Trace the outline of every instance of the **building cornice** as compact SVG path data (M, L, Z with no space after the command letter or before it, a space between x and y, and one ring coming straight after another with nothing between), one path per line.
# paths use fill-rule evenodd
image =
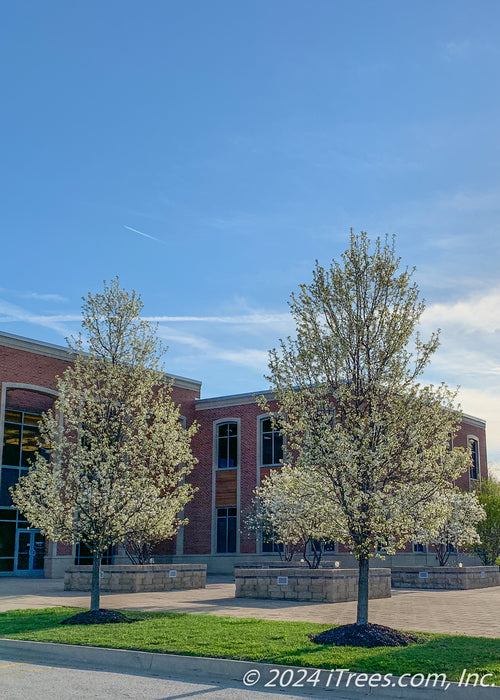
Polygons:
M68 349L63 346L57 345L0 331L0 346L6 347L31 353L59 359L67 362L71 362L74 356Z
M484 429L486 428L486 421L477 417L466 414L462 414L462 422L470 425Z
M256 397L263 395L269 402L275 399L274 393L269 390L245 393L239 394L202 399L195 399L195 407L196 411L207 410L217 408L222 408L241 405L256 404ZM462 414L462 421L463 423L484 429L486 428L486 421L477 417L466 414Z

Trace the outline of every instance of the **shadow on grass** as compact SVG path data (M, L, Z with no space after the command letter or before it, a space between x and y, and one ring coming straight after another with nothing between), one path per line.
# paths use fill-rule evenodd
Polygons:
M8 637L12 635L28 634L32 632L45 631L52 629L59 629L61 621L76 614L86 611L89 608L61 607L56 609L52 608L42 609L28 609L9 611L0 614L0 637ZM148 616L144 613L132 611L126 614L135 620L143 620Z

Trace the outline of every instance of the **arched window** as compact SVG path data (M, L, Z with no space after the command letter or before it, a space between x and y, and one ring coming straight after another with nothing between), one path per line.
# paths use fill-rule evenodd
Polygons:
M473 437L468 437L468 444L471 455L472 465L471 463L469 474L470 472L470 480L478 480L480 477L480 471L479 448L479 443L477 439Z

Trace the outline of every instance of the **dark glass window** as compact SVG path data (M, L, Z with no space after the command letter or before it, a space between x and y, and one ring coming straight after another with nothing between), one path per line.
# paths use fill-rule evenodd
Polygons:
M0 506L12 506L12 500L9 488L15 485L19 478L19 469L3 467L1 471L0 492Z
M267 466L280 464L280 462L283 458L283 437L278 430L273 429L271 418L266 418L261 421L261 435L262 439L261 448L261 452L262 464Z
M2 462L4 466L25 467L29 467L38 450L37 443L39 432L38 424L41 416L38 414L16 411L6 411L5 415L4 436L4 441Z
M38 423L41 416L38 414L19 411L6 410L5 415L3 455L2 460L2 466L0 474L0 506L9 506L13 503L8 489L16 484L20 476L26 473L38 450L37 443L39 432Z
M325 552L335 552L336 548L336 542L331 540L325 540L323 544L323 548Z
M16 516L18 512L14 509L10 508L0 508L0 521L5 520L16 520Z
M217 508L217 553L236 553L237 522L237 508Z
M75 565L93 565L93 557L92 552L88 545L82 542L76 544ZM112 562L112 548L110 546L101 559L101 565L110 565Z
M4 465L14 466L18 467L20 463L21 445L21 426L5 423L4 434L3 456L2 460Z
M422 543L414 542L413 545L413 552L416 553L425 553L426 551L426 545Z
M238 464L238 431L236 422L225 422L217 425L217 467L220 469L237 468Z
M13 522L0 522L0 557L14 557L15 547L15 542L16 524Z
M22 413L19 411L6 410L5 413L5 420L6 422L22 424Z
M23 430L21 466L26 467L31 466L32 460L36 455L38 449L37 442L39 431L37 427L27 427L25 426Z
M283 552L283 543L278 543L271 539L272 540L262 541L262 553L278 553Z
M470 479L478 480L480 471L479 466L479 444L476 439L470 438L469 441L469 448L471 453L472 463L470 470Z

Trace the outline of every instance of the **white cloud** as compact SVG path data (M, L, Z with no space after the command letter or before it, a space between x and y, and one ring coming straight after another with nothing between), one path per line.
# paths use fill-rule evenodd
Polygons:
M215 356L217 359L226 360L236 364L245 366L258 371L263 374L266 372L268 360L268 352L263 350L248 348L241 348L243 349L227 350L219 349Z
M162 323L182 322L183 323L194 322L199 323L241 325L274 325L290 325L290 314L272 313L256 313L247 315L229 316L156 316L146 317L146 319L153 322Z
M472 45L470 40L468 38L461 41L450 41L444 44L443 47L444 53L446 58L450 60L455 59L466 57L470 53Z
M160 325L158 329L159 336L168 343L178 343L189 346L194 350L199 350L203 351L204 357L230 362L239 365L264 373L267 367L268 352L257 348L245 348L237 347L229 348L213 342L206 338L192 333L180 332L176 329Z
M487 447L493 463L500 462L500 287L496 286L483 292L476 292L454 302L431 304L425 311L422 318L423 333L427 333L437 327L441 327L441 345L434 358L426 376L432 376L433 380L443 380L452 385L460 385L459 399L464 412L485 419L487 423Z
M31 299L43 301L60 303L67 302L69 299L58 294L51 294L32 292L25 293L19 294L22 298L27 299Z
M489 461L488 466L489 475L494 477L496 480L500 481L500 462L490 462Z
M8 295L24 299L28 299L51 302L61 303L70 301L68 298L58 294L50 293L28 292L22 292L15 290L11 290L3 288L0 288L0 293L4 293Z
M462 212L495 211L500 211L500 188L495 188L481 192L460 191L444 197L440 201L440 206Z
M52 329L59 333L64 337L68 336L71 331L63 324L81 319L81 315L47 315L35 314L9 302L0 299L0 314L4 314L0 321L6 323L17 322L21 322L33 324Z
M461 388L459 392L459 398L462 408L465 413L480 417L486 421L486 428L487 448L489 459L489 465L498 465L493 469L497 470L500 465L500 402L497 394L482 390L473 388Z
M437 303L429 305L425 310L421 320L424 327L440 327L444 329L467 334L476 333L490 336L500 330L500 285L487 291L477 292L464 299L446 303Z

